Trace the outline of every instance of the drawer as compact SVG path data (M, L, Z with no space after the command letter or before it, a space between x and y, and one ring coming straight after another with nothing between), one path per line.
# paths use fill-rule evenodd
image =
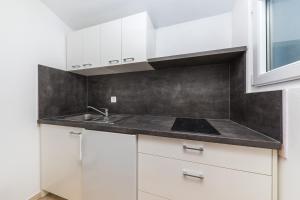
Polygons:
M161 156L164 157L173 158L181 160L194 162L227 168L256 173L268 175L272 175L272 150L268 149L257 148L241 146L222 144L212 143L197 141L185 140L159 137L151 136L139 135L138 144L138 151L141 153ZM193 148L196 150L186 149L188 148Z
M138 194L138 200L169 200L167 199L153 195L154 194L150 194L142 191L139 191Z
M174 200L181 200L185 199L192 200L200 200L198 199L212 200L271 200L272 196L272 177L270 176L251 173L222 168L206 165L183 161L155 156L142 154L139 154L139 190ZM186 176L183 175L184 172L191 175L198 176L203 176L203 179Z

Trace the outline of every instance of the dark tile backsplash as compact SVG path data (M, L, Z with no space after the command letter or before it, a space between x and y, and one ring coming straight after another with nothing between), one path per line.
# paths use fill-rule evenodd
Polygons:
M151 71L86 77L55 69L42 66L39 66L39 118L40 118L84 112L87 104L100 108L104 107L109 108L110 113L131 114L143 114L167 116L201 118L224 119L229 119L252 129L258 131L279 141L282 141L282 91L277 91L246 94L246 56L243 55L232 63L179 68L174 68ZM110 103L110 96L117 96L117 104Z
M87 103L86 77L56 69L40 65L38 68L38 94L39 102L38 100L39 112L39 118L43 118L55 116L65 115L77 113L85 111Z
M275 139L282 142L282 91L276 91L256 93L250 93L246 94L246 57L245 55L238 59L232 63L230 69L230 92L230 119L236 122L246 126L254 130L258 131Z
M194 67L166 69L162 70L110 75L88 77L88 104L97 107L106 107L110 109L110 112L116 113L137 114L144 114L159 115L181 117L210 118L229 118L229 64L222 64L218 65L210 65ZM117 104L110 103L110 96L117 96Z

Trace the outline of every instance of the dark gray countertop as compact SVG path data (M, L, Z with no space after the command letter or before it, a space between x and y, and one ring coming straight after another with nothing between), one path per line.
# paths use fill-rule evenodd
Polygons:
M123 115L127 117L122 120L114 124L106 124L94 122L81 122L69 121L62 118L51 118L38 120L38 123L43 124L59 125L84 128L90 130L113 132L128 134L139 134L182 139L194 140L217 143L236 145L254 147L272 149L279 149L281 145L280 142L266 136L260 133L227 119L207 119L222 135L210 135L195 133L182 132L172 131L171 128L176 118L174 117L155 116L145 115Z

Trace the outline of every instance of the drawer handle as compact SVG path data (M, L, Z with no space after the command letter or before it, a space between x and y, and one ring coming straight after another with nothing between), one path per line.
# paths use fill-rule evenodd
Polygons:
M119 62L119 60L111 60L110 59L109 64L118 64Z
M84 67L88 67L92 66L92 64L83 64Z
M122 60L126 63L127 62L133 62L135 60L132 56L132 58L126 58Z
M182 169L183 175L184 177L188 177L197 178L203 180L205 178L203 174L198 172L192 172L188 170L184 169L183 171Z
M186 146L188 145L183 145L183 149L186 150L191 150L203 152L204 150L204 148L203 147L195 148Z
M72 132L68 132L72 135L82 135L82 133L80 132L76 132L70 131Z

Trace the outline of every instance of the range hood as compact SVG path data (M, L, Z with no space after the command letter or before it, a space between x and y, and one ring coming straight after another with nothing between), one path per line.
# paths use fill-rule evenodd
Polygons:
M186 54L171 56L148 59L148 63L155 69L161 69L177 67L196 66L202 65L213 64L227 63L232 61L244 54L247 50L247 46L240 46L242 47L238 47L222 49L210 51L206 51L202 52Z

